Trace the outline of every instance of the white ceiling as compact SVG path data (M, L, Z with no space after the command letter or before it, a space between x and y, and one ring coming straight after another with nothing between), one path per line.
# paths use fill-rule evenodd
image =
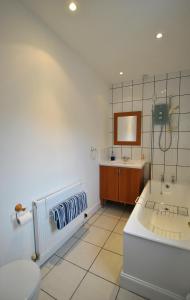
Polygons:
M37 15L62 38L64 42L78 52L83 59L104 78L107 82L112 83L131 78L136 78L143 74L157 74L165 72L170 72L190 68L190 0L77 0L79 7L76 13L71 13L68 9L68 0L22 0L22 2L32 10ZM161 40L156 40L154 34L158 32L163 32L165 37ZM126 74L122 77L119 74L120 70Z

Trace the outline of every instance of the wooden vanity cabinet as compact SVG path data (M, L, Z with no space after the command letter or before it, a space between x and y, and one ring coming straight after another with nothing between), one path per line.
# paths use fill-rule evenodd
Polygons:
M143 169L139 169L120 167L104 166L100 166L100 199L103 206L105 200L109 200L129 204L135 204L135 200L140 194L143 188L143 177L144 172Z

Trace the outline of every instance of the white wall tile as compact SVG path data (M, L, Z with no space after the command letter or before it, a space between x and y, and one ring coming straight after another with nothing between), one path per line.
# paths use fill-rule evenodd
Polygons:
M132 80L127 80L123 82L123 86L132 86Z
M180 115L179 130L182 131L190 131L190 113L188 114L182 114Z
M127 147L123 146L122 149L122 157L127 157L131 158L131 147Z
M120 112L122 112L122 103L114 103L113 106L113 113Z
M173 96L171 100L171 107L173 108L179 105L179 96ZM173 112L179 112L179 108L178 108Z
M167 94L168 96L173 95L171 96L178 95L179 95L179 78L174 78L176 79L169 79L167 82Z
M137 159L137 160L141 159L141 147L135 148L137 147L133 147L132 150L132 159Z
M144 157L146 161L150 161L151 159L151 153L150 149L144 148L143 147L142 154L144 154Z
M177 159L177 149L170 149L166 152L165 153L165 164L168 165L176 165Z
M142 111L142 101L133 101L133 111Z
M133 84L139 84L143 83L143 76L140 76L138 77L133 80Z
M182 183L186 183L190 184L190 167L177 167L177 181Z
M140 85L134 85L133 88L133 100L138 100L142 99L142 84L138 84Z
M159 149L154 149L153 154L153 164L164 164L164 152L163 152Z
M154 91L154 83L152 82L150 83L146 83L144 84L143 99L148 99L153 97Z
M190 69L186 70L184 70L181 72L181 76L190 76Z
M190 150L190 132L180 132L179 139L179 148L189 148Z
M123 101L122 100L122 88L115 88L117 89L113 89L113 101L114 103L119 102Z
M166 95L166 82L165 80L163 81L159 81L155 82L155 90L157 97L165 97Z
M153 165L153 179L158 180L160 180L162 175L163 175L164 171L164 166L162 165Z
M172 143L171 148L177 148L178 138L178 132L172 132ZM160 131L154 133L154 144L155 148L159 148L159 141ZM161 146L165 148L165 133L164 131L161 137ZM169 144L170 134L168 131L166 134L166 146L170 145Z
M132 101L128 101L130 102L124 102L123 105L123 111L126 112L132 111Z
M115 146L114 145L113 150L114 154L117 160L121 159L121 147Z
M152 100L143 100L143 115L151 115L152 113Z
M144 83L153 82L154 80L154 75L144 75L143 78Z
M155 81L162 80L166 80L167 76L166 72L165 74L161 74L155 75Z
M146 147L150 148L151 144L151 138L150 133L143 133L143 147L145 147L148 148Z
M171 126L172 130L174 131L178 131L179 123L179 114L173 114L170 116Z
M178 165L183 166L190 166L190 150L180 149L179 148L178 155Z
M168 73L168 79L173 78L180 77L180 71L176 72L172 72Z
M181 89L180 94L182 95L186 94L190 94L190 76L186 77L182 77L181 80Z
M184 95L186 96L181 96L180 99L180 112L183 113L190 112L190 95Z
M123 87L123 101L132 101L132 86L127 86L129 87Z
M173 175L176 181L176 166L166 166L165 169L165 181L169 182L173 181L172 180Z
M150 132L152 129L152 117L150 116L143 116L143 132L148 132L146 131Z
M190 95L181 95L185 93L190 93L190 75L190 71L188 70L181 73L182 75L187 76L181 78L180 112L189 114L181 114L179 123L179 108L175 113L171 115L172 127L172 144L171 149L164 153L160 151L158 143L160 132L160 125L156 125L154 128L154 138L155 142L154 159L155 164L153 169L154 173L154 178L159 179L164 170L163 165L165 160L165 179L170 181L172 175L176 175L176 169L178 172L178 181L181 180L190 181L190 168L180 167L190 165L190 150L177 149L178 143L178 135L180 135L179 140L179 147L184 148L190 148L190 132L183 132L187 130L190 130ZM130 146L118 146L114 145L114 152L119 160L122 156L132 157L133 159L137 159L141 157L141 153L145 154L145 159L150 161L151 132L144 132L151 129L152 103L152 98L154 91L154 77L150 76L145 78L140 78L133 82L134 83L139 83L133 85L133 100L132 102L132 81L126 82L123 88L123 110L122 107L122 103L113 103L113 112L130 111L143 111L142 126L142 131L143 147L145 148ZM174 72L167 74L155 75L155 86L157 94L156 104L162 103L166 103L166 75L168 76L167 85L167 94L174 96L172 99L172 107L179 105L179 92L180 72ZM122 93L121 84L114 85L121 88L113 90L114 96L114 102L118 102L122 101ZM109 145L111 146L113 142L112 135L109 133ZM112 107L110 104L109 113L109 117L112 116ZM169 141L169 134L168 131L166 134L167 146ZM162 138L163 146L165 143L165 132ZM111 131L111 120L108 121L109 129ZM143 101L142 98L142 90L144 86ZM138 84L144 79L144 84ZM178 161L178 169L176 166ZM180 130L178 134L178 129Z

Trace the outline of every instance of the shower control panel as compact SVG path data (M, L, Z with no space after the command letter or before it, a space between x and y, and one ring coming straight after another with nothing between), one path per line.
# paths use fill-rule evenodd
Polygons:
M169 111L168 104L156 104L154 108L153 116L153 120L155 125L164 125L168 123L168 117Z

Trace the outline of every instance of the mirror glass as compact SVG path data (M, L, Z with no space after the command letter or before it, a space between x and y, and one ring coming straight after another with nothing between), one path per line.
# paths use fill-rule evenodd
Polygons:
M127 116L125 117L118 117L118 128L117 137L118 141L136 141L137 116Z
M117 145L140 145L141 143L141 113L142 112L139 111L135 112L125 112L115 113L114 116L114 144Z

